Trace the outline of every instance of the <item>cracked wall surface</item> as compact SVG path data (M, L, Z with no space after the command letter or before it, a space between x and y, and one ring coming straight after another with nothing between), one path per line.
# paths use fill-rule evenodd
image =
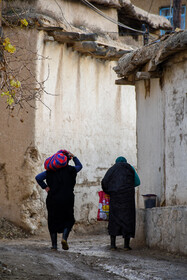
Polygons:
M43 163L46 158L60 149L68 149L77 156L83 164L83 168L77 178L77 183L75 189L75 217L77 222L85 223L93 223L96 219L99 199L98 192L101 188L101 180L109 167L113 164L118 156L124 155L132 165L136 166L136 136L135 127L136 119L135 96L134 87L123 87L115 85L116 76L113 70L115 62L105 61L82 55L65 44L60 44L54 41L45 41L45 31L33 29L18 32L17 40L26 48L31 48L36 65L31 70L36 74L39 81L45 81L45 89L48 94L43 94L41 101L31 103L26 110L14 111L14 116L10 116L6 110L6 103L0 102L0 109L5 117L0 119L1 128L0 135L0 215L20 225L34 233L37 229L46 224L46 210L45 203L46 193L36 183L35 176L44 169ZM91 22L103 27L102 22L95 22L93 15L90 11ZM41 55L40 60L35 59L36 51ZM66 1L67 11L70 4ZM23 32L27 40L22 39ZM113 8L109 13L114 14Z
M98 192L101 188L101 180L109 167L114 164L116 158L120 155L124 155L132 165L136 166L136 134L135 129L136 117L135 98L134 87L123 87L115 85L115 74L113 70L114 62L105 62L89 57L83 56L78 53L73 51L65 45L61 45L54 42L48 42L43 45L43 33L40 31L38 41L38 48L43 50L42 55L51 59L38 65L38 69L41 79L47 75L47 64L49 64L52 82L52 84L50 78L46 83L46 88L49 92L58 94L56 96L44 95L42 100L47 106L39 104L36 113L36 133L35 142L43 160L60 149L65 149L69 150L77 156L83 165L83 168L77 177L77 183L75 189L75 216L77 221L86 222L92 222L96 220L99 197ZM40 170L43 171L43 163L41 160Z
M35 147L35 102L31 101L24 106L24 109L20 110L17 106L12 112L7 109L6 99L2 97L0 101L0 109L1 113L0 126L1 127L0 134L0 216L12 221L16 224L22 226L33 233L40 224L45 211L44 208L43 198L39 187L35 186L34 176L37 172L37 163L40 159L39 151ZM5 34L10 37L13 44L18 40L21 46L32 51L29 52L31 61L37 61L35 45L36 47L36 35L32 29L29 34L29 32L19 29L16 32L16 38L12 37L12 33L4 27ZM30 74L35 72L35 63L31 63L30 70ZM15 65L20 68L20 72L25 78L27 78L23 68L19 65ZM31 35L32 41L27 40ZM35 82L33 78L33 85Z
M175 253L182 253L187 255L187 241L186 237L187 233L187 206L170 206L168 207L161 207L149 209L145 209L145 221L146 243L150 248L159 248Z
M186 139L187 123L187 90L186 86L187 80L187 62L186 60L187 52L185 51L171 57L163 66L162 83L161 85L159 79L151 79L150 88L150 96L145 96L145 89L143 81L138 82L136 87L137 97L137 110L138 160L138 169L142 184L139 190L139 196L138 201L140 207L143 207L143 199L140 195L152 193L157 195L157 206L162 206L187 205L187 164L186 160L187 156L187 143Z
M187 144L186 140L187 122L187 90L186 86L187 76L187 61L184 59L187 54L186 51L172 58L170 62L166 66L167 71L164 72L165 78L167 82L164 87L163 92L166 96L166 107L165 107L167 123L166 128L166 199L167 205L187 205L187 175L186 171L187 165L186 161L187 155Z

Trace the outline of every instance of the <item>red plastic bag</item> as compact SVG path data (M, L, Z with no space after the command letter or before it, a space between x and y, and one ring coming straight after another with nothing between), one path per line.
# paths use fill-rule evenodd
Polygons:
M108 221L109 219L109 208L110 196L105 193L106 192L100 191L98 192L99 198L99 204L97 218L98 221Z

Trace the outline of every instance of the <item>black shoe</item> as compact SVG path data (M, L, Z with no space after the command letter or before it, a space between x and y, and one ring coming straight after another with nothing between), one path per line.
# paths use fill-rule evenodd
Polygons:
M56 232L54 233L50 233L52 246L51 249L56 250L57 250L57 233Z
M67 241L64 239L63 238L61 242L62 246L63 251L64 250L68 250L69 248Z
M111 241L111 245L110 249L112 250L116 250L117 249L116 244L116 236L111 235L110 237Z
M111 250L113 251L117 249L117 247L115 246L111 246L110 249Z
M125 237L124 242L124 250L127 251L131 250L133 249L129 246L130 244L130 238L129 237Z
M127 251L132 250L132 249L129 245L128 247L126 246L125 245L124 250Z

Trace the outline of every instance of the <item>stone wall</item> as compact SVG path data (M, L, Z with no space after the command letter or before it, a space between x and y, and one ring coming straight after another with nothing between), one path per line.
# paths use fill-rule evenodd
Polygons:
M187 255L187 238L186 240L187 232L187 206L169 206L167 207L158 207L143 209L136 209L136 233L135 238L131 240L132 247L147 246L150 248L160 249L165 250L172 253L182 254Z
M187 208L186 206L171 206L169 207L161 207L149 209L145 209L145 224L146 240L146 244L151 248L158 248L166 250L170 252L177 253L187 254Z

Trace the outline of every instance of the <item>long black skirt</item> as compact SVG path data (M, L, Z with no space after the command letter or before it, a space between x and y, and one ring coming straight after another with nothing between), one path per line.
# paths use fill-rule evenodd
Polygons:
M110 195L110 205L109 218L108 231L110 235L117 236L121 235L125 238L126 237L134 237L135 235L135 224L136 220L135 203L135 194L134 187L133 187L121 192L115 193Z
M68 197L66 195L64 198L63 193L61 196L58 192L58 195L54 196L55 195L51 196L49 193L46 200L46 204L48 213L48 228L51 233L55 232L59 233L63 233L63 232L65 228L69 228L69 230L71 230L75 222L74 215L74 194Z

